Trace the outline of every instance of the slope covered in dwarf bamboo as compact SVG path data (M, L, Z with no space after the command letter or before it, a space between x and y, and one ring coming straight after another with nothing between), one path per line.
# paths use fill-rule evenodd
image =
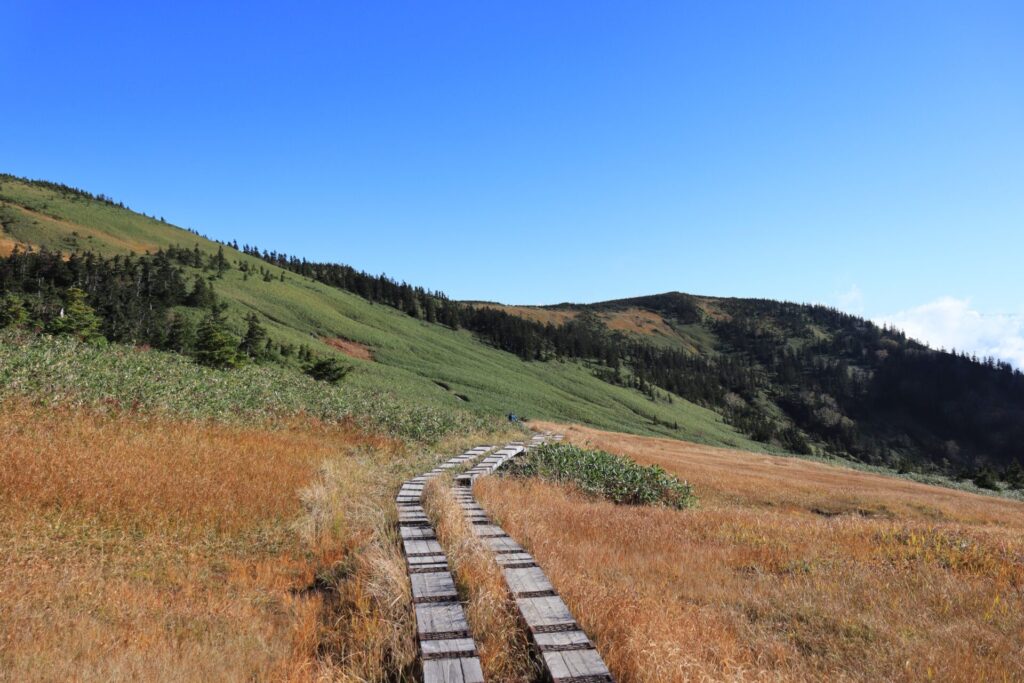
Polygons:
M218 298L226 305L227 324L239 338L245 331L245 317L254 312L275 343L314 347L318 355L337 356L354 368L343 381L449 410L499 416L512 412L523 416L578 421L626 431L677 436L707 443L759 448L712 411L683 400L652 400L634 389L608 384L579 362L528 363L479 341L469 332L419 320L387 306L376 305L359 296L276 267L262 259L120 206L112 201L58 185L2 176L0 180L0 221L5 242L27 248L110 255L146 252L175 246L197 250L207 259L221 252L228 267L214 275L199 268L186 269L186 276L209 279ZM372 360L352 356L339 349L338 340L353 342L366 350Z

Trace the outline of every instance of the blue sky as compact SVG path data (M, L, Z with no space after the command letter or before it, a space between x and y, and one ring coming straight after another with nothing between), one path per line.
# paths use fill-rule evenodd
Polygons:
M1024 365L1024 71L1024 4L987 2L617 3L594 2L338 3L92 3L7 0L0 8L0 85L0 170L78 185L207 234L318 259L334 260L445 291L455 297L526 303L597 300L670 290L829 303L878 320L893 320L936 344L989 350Z

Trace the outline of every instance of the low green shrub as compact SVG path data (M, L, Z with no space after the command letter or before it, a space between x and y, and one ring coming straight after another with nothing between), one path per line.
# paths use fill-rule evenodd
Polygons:
M527 455L512 462L505 472L511 476L536 477L551 481L573 483L586 492L607 498L619 504L640 505L664 505L677 509L695 507L698 501L690 485L655 465L641 466L629 459L598 450L587 450L568 444L546 444L533 450Z
M400 392L361 383L332 384L318 381L296 370L276 365L247 364L235 370L219 370L200 366L182 355L115 344L100 348L69 336L37 335L6 330L0 333L0 401L17 395L47 405L86 406L94 408L159 413L182 418L246 422L251 420L306 415L329 422L351 420L362 426L413 442L430 443L453 434L462 434L502 426L502 421L452 408L431 405L404 397Z

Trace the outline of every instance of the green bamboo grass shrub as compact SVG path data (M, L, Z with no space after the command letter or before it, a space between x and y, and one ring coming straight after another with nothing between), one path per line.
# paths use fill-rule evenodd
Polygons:
M696 507L697 499L690 484L677 478L656 465L642 466L627 458L598 450L589 450L565 443L543 445L510 464L506 471L509 476L536 477L551 481L574 484L587 493L607 498L619 504L636 505L663 505L677 509Z

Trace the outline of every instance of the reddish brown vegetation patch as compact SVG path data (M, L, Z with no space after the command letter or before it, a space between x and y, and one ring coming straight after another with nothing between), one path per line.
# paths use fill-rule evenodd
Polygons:
M10 255L18 244L16 241L0 234L0 257L5 257Z
M609 329L635 333L643 335L653 335L674 336L675 332L660 315L654 312L638 308L631 308L600 314Z
M350 357L373 362L375 360L369 347L363 344L342 338L323 338L324 343L340 351Z

